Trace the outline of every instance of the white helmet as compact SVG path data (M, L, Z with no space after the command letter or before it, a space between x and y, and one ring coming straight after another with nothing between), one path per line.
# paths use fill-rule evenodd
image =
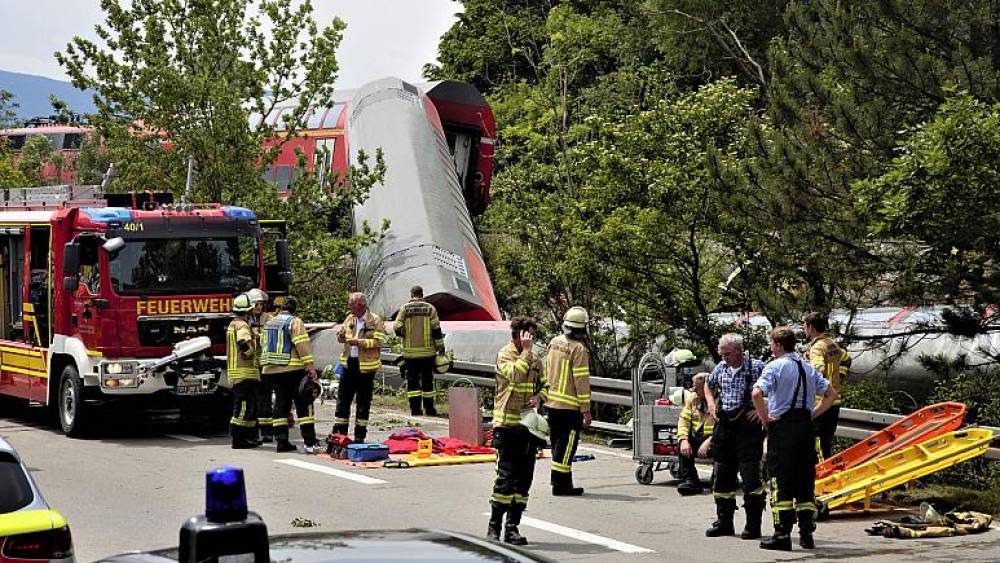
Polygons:
M564 314L563 321L563 327L575 329L586 329L589 321L589 316L587 312L583 307L576 306L571 308Z
M262 290L257 288L253 288L246 292L250 299L252 303L265 303L268 301L268 297L266 293Z
M520 424L528 429L532 435L540 440L546 441L549 433L549 426L545 418L538 414L537 411L532 409L522 413Z

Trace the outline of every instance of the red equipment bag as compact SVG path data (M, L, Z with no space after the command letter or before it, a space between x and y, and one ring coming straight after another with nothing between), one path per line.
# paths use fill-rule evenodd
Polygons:
M334 458L341 459L347 459L347 447L353 443L353 442L348 436L331 432L327 439L327 446L326 450L327 454Z

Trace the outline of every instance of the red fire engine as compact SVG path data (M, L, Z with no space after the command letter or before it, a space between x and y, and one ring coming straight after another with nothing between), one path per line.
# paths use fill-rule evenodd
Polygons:
M169 194L120 194L103 196L97 187L57 186L0 191L0 294L0 394L49 405L67 435L79 435L95 422L100 408L127 403L146 406L218 403L225 391L225 330L231 319L231 300L235 294L254 288L268 289L272 297L282 293L289 280L287 245L283 236L283 223L263 224L250 209L218 205L171 204ZM265 251L264 239L275 239L273 250ZM273 257L273 264L265 264L265 255Z

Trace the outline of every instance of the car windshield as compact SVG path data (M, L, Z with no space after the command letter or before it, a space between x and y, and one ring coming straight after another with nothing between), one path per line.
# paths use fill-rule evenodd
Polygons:
M0 514L12 512L25 507L33 501L33 493L22 467L13 457L5 453L0 453Z
M152 294L184 294L242 292L258 285L257 241L252 237L219 237L215 238L155 239L128 239L123 249L111 262L112 283L116 293L123 295Z

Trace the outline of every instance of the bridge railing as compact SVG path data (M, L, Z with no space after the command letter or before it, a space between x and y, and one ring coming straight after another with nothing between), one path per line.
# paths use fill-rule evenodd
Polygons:
M905 417L900 415L846 408L841 408L836 436L860 440ZM495 387L494 365L470 362L456 361L452 370L446 374L435 374L436 380L449 382L468 381L477 386L489 388ZM596 377L590 377L592 402L631 407L631 381ZM628 425L594 421L593 425L597 430L614 434L631 435L632 430ZM399 374L395 364L401 355L393 353L383 353L382 357L387 374ZM663 384L643 383L644 390L651 395L659 393ZM991 447L984 456L989 459L1000 460L1000 447ZM991 430L998 438L993 441L996 445L1000 439L1000 428L983 426Z

